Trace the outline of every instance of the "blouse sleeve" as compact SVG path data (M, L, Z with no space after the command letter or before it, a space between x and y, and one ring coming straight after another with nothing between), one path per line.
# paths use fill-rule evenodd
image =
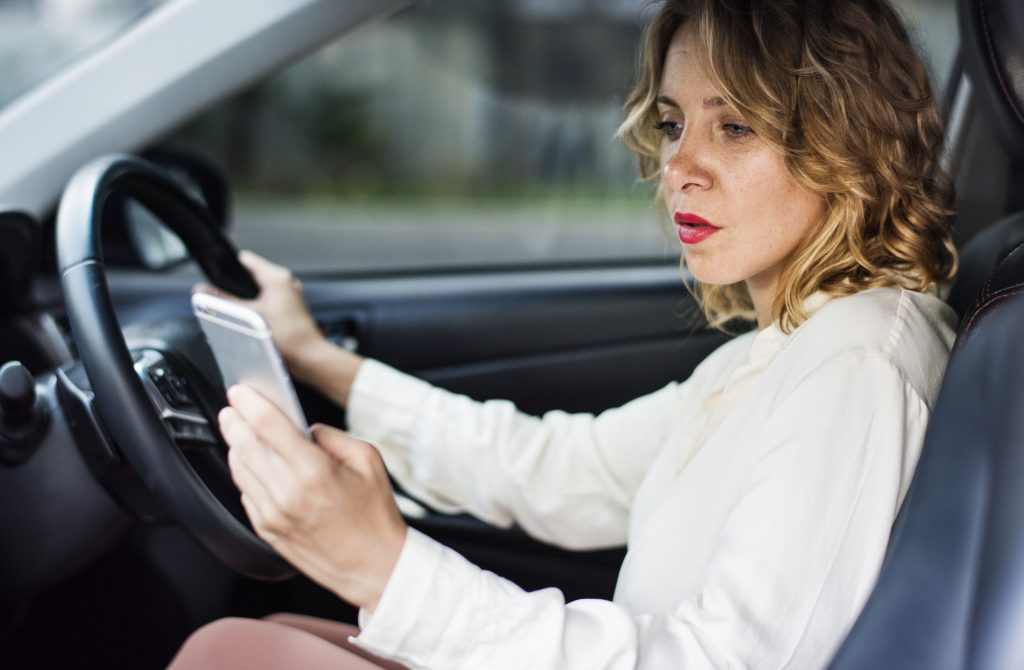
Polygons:
M354 643L415 668L552 668L581 669L624 668L824 667L866 599L884 555L889 530L922 441L929 411L925 402L887 361L876 355L850 355L831 360L803 379L777 404L766 423L755 428L757 439L744 492L724 525L698 591L667 613L642 614L608 601L582 600L566 604L557 589L528 593L412 530L374 615L361 614L363 630Z
M690 403L720 372L740 344L735 339L708 357L686 383L671 383L660 390L597 416L552 411L539 418L520 413L510 401L479 402L442 390L372 360L365 361L357 377L348 409L350 432L378 447L390 472L409 494L444 512L468 512L492 524L504 527L516 523L534 537L568 548L598 548L625 544L628 513L634 494L653 457Z

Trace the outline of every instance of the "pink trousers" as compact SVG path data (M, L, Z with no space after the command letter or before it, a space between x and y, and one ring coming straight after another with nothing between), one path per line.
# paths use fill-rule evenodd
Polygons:
M405 670L404 666L375 657L349 643L347 637L357 635L358 629L351 625L295 614L274 614L262 620L235 618L227 618L215 621L200 628L188 638L171 663L167 670L231 670L243 668L247 670L328 670Z

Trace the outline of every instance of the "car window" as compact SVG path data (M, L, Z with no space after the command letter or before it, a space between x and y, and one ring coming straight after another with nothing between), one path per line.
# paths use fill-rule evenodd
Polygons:
M913 32L920 51L931 72L937 90L943 91L951 73L958 46L958 35L955 0L893 0L893 4L899 8Z
M3 0L0 4L0 71L4 72L0 80L0 107L6 104L56 72L80 59L89 52L107 43L125 31L154 8L169 0Z
M641 0L505 1L478 0L461 2L423 1L389 18L366 25L207 114L166 140L168 144L198 151L226 170L234 197L231 234L237 243L301 271L372 271L500 265L630 261L678 262L678 243L659 219L651 185L639 182L635 158L615 136L625 96L632 82L645 2ZM946 31L955 23L952 1L899 0L936 74L949 69L955 44Z

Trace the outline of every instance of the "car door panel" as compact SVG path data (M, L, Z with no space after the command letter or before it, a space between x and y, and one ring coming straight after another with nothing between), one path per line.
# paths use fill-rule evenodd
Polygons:
M722 334L694 326L695 305L680 279L678 268L664 266L610 267L556 271L516 271L374 279L306 280L306 291L319 322L338 341L358 342L358 351L449 390L478 399L500 398L510 400L526 413L539 414L549 410L599 412L660 388L669 381L685 379L703 358L726 339ZM525 588L557 586L569 597L610 597L624 550L567 552L538 542L517 529L499 530L467 516L431 513L411 523L486 568L513 579Z

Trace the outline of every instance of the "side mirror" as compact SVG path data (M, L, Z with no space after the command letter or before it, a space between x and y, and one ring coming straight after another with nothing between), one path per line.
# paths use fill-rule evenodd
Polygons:
M165 271L189 259L188 253L182 241L141 203L127 196L113 195L106 205L105 217L109 217L103 231L104 261L110 266L143 268L152 271ZM227 229L229 214L229 191L226 179L218 168L197 154L177 149L157 148L144 152L141 157L161 167L191 195L208 208L221 230Z

